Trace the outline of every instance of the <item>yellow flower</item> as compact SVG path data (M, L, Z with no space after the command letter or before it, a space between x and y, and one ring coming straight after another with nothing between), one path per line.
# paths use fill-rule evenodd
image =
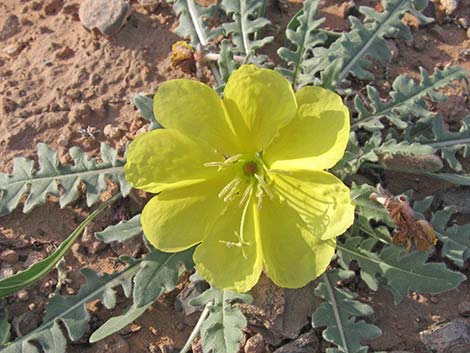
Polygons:
M303 286L324 272L334 254L336 237L344 232L353 222L354 209L349 190L339 179L323 170L333 167L342 157L349 137L349 112L337 94L318 87L304 87L295 94L288 81L275 71L245 65L232 74L226 86L223 100L207 85L192 80L174 80L162 83L154 98L154 111L158 121L166 128L141 134L131 144L127 153L126 176L133 187L157 194L145 206L141 218L144 234L155 248L168 252L178 252L198 244L193 257L199 274L214 286L244 292L255 286L263 269L273 282L282 287L295 288Z

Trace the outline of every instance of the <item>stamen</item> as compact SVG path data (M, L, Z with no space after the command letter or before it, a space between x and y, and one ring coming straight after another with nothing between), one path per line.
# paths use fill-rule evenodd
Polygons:
M224 202L225 201L225 197L229 194L231 195L235 192L237 191L239 184L240 186L241 181L239 178L235 178L232 180L219 192L218 197L220 198L224 198Z
M250 183L245 189L244 193L243 193L242 197L239 202L239 207L242 207L250 196L252 195L252 193L254 185L253 183Z
M217 167L219 171L234 164L238 162L243 155L241 154L237 154L226 159L222 162L209 162L202 164L206 167Z
M268 173L284 175L292 175L292 173L293 172L284 170L276 169L270 169L266 171L268 172Z
M257 174L255 174L255 178L258 180L259 184L258 184L264 192L268 195L270 199L272 199L274 198L274 194L272 190L270 185L260 176Z

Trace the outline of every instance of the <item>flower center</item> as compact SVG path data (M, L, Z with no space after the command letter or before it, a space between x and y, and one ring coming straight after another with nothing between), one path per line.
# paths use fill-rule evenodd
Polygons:
M246 156L241 154L228 157L222 162L214 162L206 163L205 166L210 167L217 167L218 171L228 169L233 171L234 178L219 192L218 196L226 202L230 202L238 199L239 207L243 207L239 231L235 231L236 242L220 241L230 247L236 247L240 248L244 257L246 258L244 246L248 246L251 244L245 240L244 233L245 224L250 202L253 196L257 197L258 204L258 208L262 207L263 198L267 196L271 199L275 196L270 185L271 181L268 172L268 168L262 159L261 154Z

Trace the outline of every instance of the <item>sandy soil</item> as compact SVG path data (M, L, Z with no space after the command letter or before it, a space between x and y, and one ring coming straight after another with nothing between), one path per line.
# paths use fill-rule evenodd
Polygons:
M123 151L125 145L146 124L129 100L130 95L138 92L153 93L160 83L173 78L190 76L172 68L169 57L171 46L179 38L172 32L178 23L170 7L163 4L154 11L148 11L133 0L133 12L127 23L117 35L109 39L85 30L78 19L79 1L41 0L1 0L0 5L0 25L12 14L19 19L18 32L0 43L0 171L8 173L16 156L34 157L37 142L46 142L53 148L58 149L60 158L66 162L69 147L78 146L94 155L98 153L99 142L105 141ZM361 299L371 304L376 312L371 321L383 330L384 335L370 343L372 350L407 350L418 353L425 352L417 334L431 324L459 317L457 306L470 291L468 281L452 292L435 296L410 295L400 306L394 306L391 294L382 290L372 294L361 281L353 284L361 295ZM82 200L62 210L53 202L24 215L18 210L0 220L0 250L15 248L20 258L13 266L14 271L20 271L32 251L38 259L50 253L90 211ZM396 75L404 73L417 77L419 65L429 70L456 63L470 70L469 56L464 55L470 47L465 31L452 20L437 27L414 28L414 41L394 41L398 53L386 68L374 68L377 75L376 85L385 92ZM174 308L175 291L161 300L139 319L134 327L95 345L86 344L86 338L71 345L70 352L171 352L172 347L181 347L189 334L195 317L186 318ZM119 246L100 245L93 241L91 233L138 212L143 202L133 198L124 200L107 212L89 228L83 238L66 258L66 265L71 283L63 289L63 293L72 293L78 289L82 280L77 270L82 266L113 273L119 266L115 260L121 254L142 253L142 244L135 240ZM20 325L38 326L48 295L54 291L56 280L54 272L38 284L28 289L23 297L13 296L6 301L9 312L16 317L24 315ZM276 36L275 41L264 49L276 62L275 50L284 43L284 27L300 7L299 1L294 1L283 11L271 3L267 13L273 24L268 30ZM465 86L450 91L450 102L438 106L451 126L470 111ZM349 24L343 16L345 1L322 1L322 14L327 18L323 27L337 31L348 30ZM397 182L392 173L386 176L386 184L392 191L399 192L411 187L424 195L446 189L448 186L423 187L422 179L410 178ZM92 305L91 329L96 328L108 318L126 308L129 302L122 298L116 309L109 312L98 305ZM470 7L462 1L457 15L470 17ZM373 1L355 1L361 5L377 3ZM113 133L104 133L106 125L111 125ZM464 164L470 173L469 162ZM457 219L464 221L464 215Z

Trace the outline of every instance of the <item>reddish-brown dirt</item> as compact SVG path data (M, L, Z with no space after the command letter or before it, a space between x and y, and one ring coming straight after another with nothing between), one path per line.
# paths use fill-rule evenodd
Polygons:
M20 156L34 158L36 143L45 142L59 151L59 157L66 162L69 147L78 146L94 155L98 153L99 142L106 141L123 152L125 146L146 123L130 102L129 97L138 92L153 93L161 82L174 78L191 76L171 67L170 56L171 46L179 37L172 32L178 23L170 6L162 3L154 12L143 9L136 0L132 2L134 12L118 34L109 39L83 29L78 17L80 1L28 0L1 0L0 5L0 25L10 14L19 18L19 32L0 43L0 172L10 172L13 158ZM375 314L371 321L383 330L383 336L369 343L373 351L404 349L416 353L425 352L417 334L432 324L458 317L457 305L463 301L470 288L467 281L454 291L433 297L413 294L398 306L394 306L392 296L382 289L373 294L359 282L360 299L374 306ZM417 77L420 65L429 71L454 63L470 70L470 56L465 54L470 47L465 31L453 21L436 26L413 28L414 41L394 41L397 51L392 63L384 68L374 68L377 78L374 84L386 92L395 76L405 73ZM55 203L49 203L23 215L19 209L0 219L0 249L15 248L19 256L18 263L13 265L15 271L22 271L24 261L33 250L43 257L51 253L90 211L82 200L62 209ZM174 309L176 291L162 299L137 321L134 327L94 345L81 342L72 344L67 352L136 352L170 352L172 347L182 347L195 321L195 317L186 318ZM110 273L120 268L116 261L118 255L142 252L142 244L135 241L119 246L98 246L89 236L76 244L65 260L70 282L63 291L72 294L78 289L82 281L78 273L80 266ZM53 273L27 290L27 297L12 296L5 301L12 318L25 314L30 324L38 323L48 296L55 288L57 274ZM301 6L301 1L290 1L287 9L282 11L274 3L268 7L267 16L274 24L266 30L276 36L274 42L263 49L277 63L281 63L274 51L285 42L284 32L286 24ZM321 15L327 19L322 27L337 31L347 30L350 24L344 17L345 0L322 1ZM119 220L123 212L131 215L141 210L142 201L135 197L108 210L89 229L89 234ZM467 89L462 86L450 91L450 102L438 105L449 124L468 113L468 103L464 96ZM388 187L397 193L412 187L424 195L440 190L441 186L431 189L413 177L398 180L389 174L386 181ZM108 318L121 312L131 303L122 298L116 309L108 311L98 305L89 305L92 314L91 327L96 328ZM461 1L457 16L470 18L470 6ZM115 135L105 135L103 131L108 124L115 128ZM375 5L376 1L355 1L360 5Z

